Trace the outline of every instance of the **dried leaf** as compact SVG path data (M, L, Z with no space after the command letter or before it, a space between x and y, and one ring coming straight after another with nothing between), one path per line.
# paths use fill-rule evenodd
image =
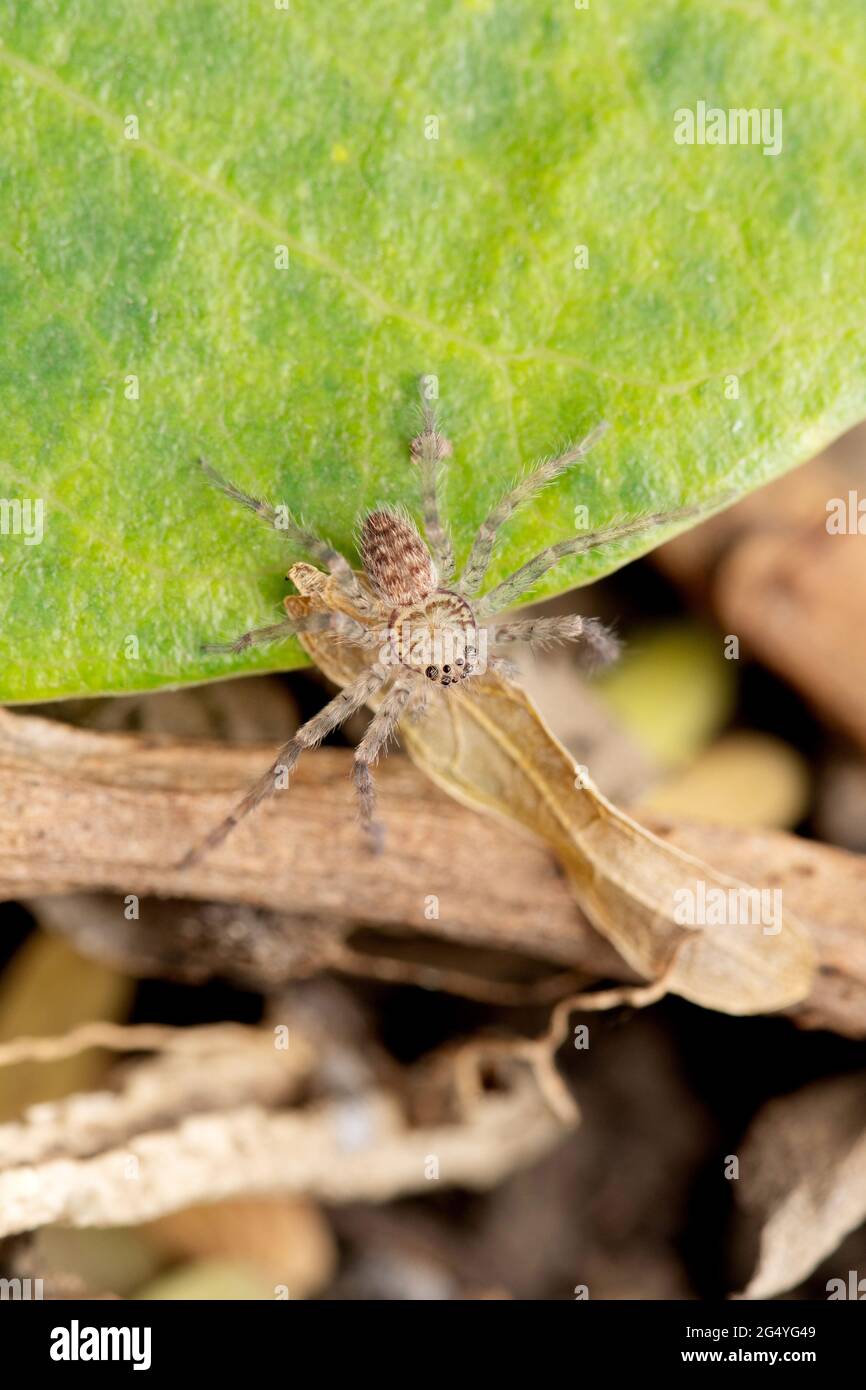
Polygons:
M815 969L815 953L807 930L787 911L778 926L734 924L689 927L676 921L677 904L689 893L697 903L712 889L727 895L749 888L660 840L606 800L551 733L524 692L490 672L481 680L450 698L432 704L424 721L402 726L401 735L412 758L440 787L465 803L516 822L547 841L562 858L582 908L593 925L638 973L699 1004L733 1014L763 1013L792 1005L807 996ZM336 683L345 685L365 662L358 649L340 648L312 633L301 639L317 665Z
M749 1129L740 1156L740 1178L735 1188L739 1205L762 1221L759 1256L755 1270L741 1298L764 1299L798 1286L866 1217L866 1074L826 1082L822 1081L766 1105Z

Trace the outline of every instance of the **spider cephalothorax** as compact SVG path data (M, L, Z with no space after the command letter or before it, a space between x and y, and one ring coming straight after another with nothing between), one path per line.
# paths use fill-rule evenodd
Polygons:
M436 589L426 598L399 608L392 613L389 625L389 636L395 658L409 670L444 688L458 684L471 676L481 674L486 665L486 631L479 628L471 605L453 590Z
M239 821L288 780L302 751L314 747L364 704L374 700L378 707L354 755L354 777L364 826L372 831L374 806L372 769L405 716L422 717L430 695L453 698L492 669L511 674L511 666L496 649L517 642L538 646L575 641L596 662L610 661L617 653L616 639L597 620L576 615L500 622L495 616L518 600L562 559L694 514L696 507L646 515L597 531L579 534L551 545L479 598L499 531L517 509L582 458L608 427L602 422L578 444L536 466L508 492L481 525L462 571L456 576L451 538L440 517L437 496L438 473L452 447L438 429L431 407L423 405L423 429L412 442L411 453L421 475L424 536L407 511L380 507L363 518L358 543L364 570L355 574L345 557L295 519L284 506L277 509L241 490L203 463L210 480L231 499L249 508L319 564L296 564L289 573L301 595L286 598L287 619L206 649L234 652L301 633L331 634L335 642L350 642L365 653L365 669L282 747L274 763L231 813L184 862L219 844Z

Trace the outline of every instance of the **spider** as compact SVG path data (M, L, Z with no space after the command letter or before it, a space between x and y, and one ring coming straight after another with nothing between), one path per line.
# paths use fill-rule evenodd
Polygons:
M613 634L596 619L575 615L499 621L496 616L513 604L562 560L696 513L695 506L644 515L550 545L480 597L499 532L517 511L584 457L610 426L602 420L587 436L557 456L539 463L507 492L480 526L461 574L457 575L450 532L441 519L437 497L440 470L453 448L439 428L433 405L422 400L422 428L409 447L421 481L423 535L407 511L397 507L380 507L364 516L357 541L364 571L355 574L345 557L288 512L246 493L202 460L200 464L211 484L278 530L319 565L298 564L287 575L304 594L318 594L317 610L291 616L298 598L286 597L287 619L243 634L229 642L206 644L205 652L236 652L305 632L328 632L334 639L366 650L370 657L362 673L342 690L283 745L272 765L219 825L181 862L185 867L222 842L239 822L288 781L302 752L313 748L367 702L378 698L378 708L354 754L353 774L362 825L376 848L381 847L372 770L405 717L422 718L430 697L453 698L491 670L513 679L517 669L495 650L519 642L537 648L565 642L578 643L592 664L604 664L616 658L619 645Z

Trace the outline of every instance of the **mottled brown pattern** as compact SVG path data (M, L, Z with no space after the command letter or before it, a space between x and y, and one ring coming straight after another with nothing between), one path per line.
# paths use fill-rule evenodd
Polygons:
M365 571L377 595L395 605L405 605L424 600L437 586L437 576L431 555L416 529L408 519L389 511L382 510L369 513L364 522L361 539L361 552Z

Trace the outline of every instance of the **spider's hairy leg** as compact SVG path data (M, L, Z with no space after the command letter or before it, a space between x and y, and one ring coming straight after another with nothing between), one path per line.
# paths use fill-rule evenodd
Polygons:
M696 504L669 511L646 514L604 529L567 539L548 547L483 596L476 605L476 614L480 621L511 606L542 577L566 558L605 546L655 528L670 525L682 520L702 514L707 509L705 504Z
M315 747L384 685L391 673L377 663L344 688L317 714L303 725L281 749L268 771L255 783L227 817L196 847L187 854L178 867L186 868L223 842L235 827L277 789L277 778L285 779L286 786L302 752Z
M360 818L363 829L371 838L375 849L382 849L382 827L374 820L375 802L375 789L371 770L394 735L415 691L415 683L398 681L387 694L356 749L353 762L353 778L358 798Z
M199 464L210 483L231 500L251 510L270 527L280 532L292 543L326 568L340 584L360 605L365 602L365 597L357 584L348 560L328 542L322 539L296 519L287 507L276 508L264 500L247 493L225 478L204 459L200 459Z
M502 624L491 629L490 640L493 645L507 643L525 643L533 647L543 649L560 643L573 642L582 644L582 654L589 665L606 665L616 660L620 651L620 644L614 633L597 619L580 615L569 615L549 618L531 618Z
M542 461L506 494L483 522L477 534L457 589L465 596L470 597L477 592L487 572L499 530L517 510L551 482L563 474L587 453L610 427L608 422L602 421L580 441L553 459Z
M286 620L257 629L250 630L228 641L203 644L201 650L205 654L226 653L239 653L253 646L262 645L275 641L284 640L299 633L325 630L333 625L331 614L324 613L311 615L297 620Z
M408 716L411 723L416 724L422 721L426 716L430 707L430 689L427 681L422 685L417 686L415 696L408 708Z
M221 653L238 653L254 646L287 639L292 636L304 633L331 631L341 640L351 644L369 648L382 645L382 636L380 632L365 627L341 612L322 612L283 621L257 629L250 630L229 641L203 644L201 651L208 654Z
M381 626L367 627L341 612L332 613L329 625L337 639L350 645L370 649L387 645L388 639L387 629Z
M438 500L438 486L442 461L452 453L451 443L439 429L435 409L424 395L422 386L422 430L411 442L411 453L420 470L422 485L422 499L425 537L430 547L442 584L446 587L454 577L454 556L451 536L440 515Z

